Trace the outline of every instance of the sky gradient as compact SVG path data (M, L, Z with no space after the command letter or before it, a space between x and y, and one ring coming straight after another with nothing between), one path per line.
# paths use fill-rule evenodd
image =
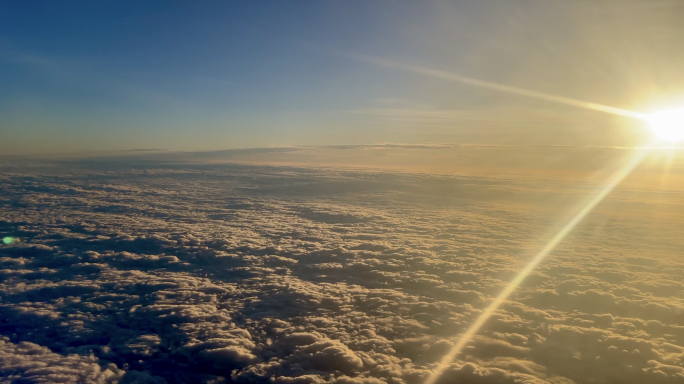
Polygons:
M330 3L314 2L175 2L11 2L0 15L0 153L17 154L157 148L180 150L202 150L289 145L369 144L378 142L567 145L636 145L649 135L642 122L449 82L357 61L347 54L361 54L576 99L645 112L667 108L684 102L684 90L681 16L684 12L681 2L552 2L531 0L518 2L433 2L417 4L390 1Z

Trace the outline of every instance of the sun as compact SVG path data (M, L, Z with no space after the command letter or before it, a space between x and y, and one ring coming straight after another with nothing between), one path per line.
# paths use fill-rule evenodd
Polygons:
M654 113L645 117L655 135L662 139L674 142L684 140L684 108L678 108Z

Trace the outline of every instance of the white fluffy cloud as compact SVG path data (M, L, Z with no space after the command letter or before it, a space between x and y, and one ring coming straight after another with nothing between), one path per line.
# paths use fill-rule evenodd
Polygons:
M0 236L17 236L20 241L0 249L0 382L73 383L213 383L230 382L420 384L466 328L553 232L570 201L587 190L558 181L516 180L285 168L121 163L120 161L63 164L55 167L5 165L0 175ZM625 191L583 223L525 283L445 372L441 382L486 383L681 383L684 379L684 263L681 259L683 221L631 215ZM545 187L544 201L534 205L509 197Z

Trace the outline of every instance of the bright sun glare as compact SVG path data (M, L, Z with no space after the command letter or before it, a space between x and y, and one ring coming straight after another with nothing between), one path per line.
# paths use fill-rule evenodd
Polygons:
M684 108L677 108L679 109L674 109L657 112L645 118L650 124L650 126L653 131L659 138L670 141L677 141L684 140Z

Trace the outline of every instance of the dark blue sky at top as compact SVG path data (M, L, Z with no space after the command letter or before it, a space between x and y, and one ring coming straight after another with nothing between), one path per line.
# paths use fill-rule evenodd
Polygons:
M373 38L391 42L383 36L382 26L377 22L382 12L381 7L364 6L362 11L316 2L274 2L267 5L241 1L229 2L54 2L14 3L1 16L0 27L5 49L64 63L78 71L80 65L105 73L114 80L124 80L148 85L166 92L188 92L189 96L200 87L225 85L240 93L231 102L255 106L271 103L296 104L296 98L291 97L291 91L305 91L313 85L320 86L330 74L344 75L344 68L350 64L312 50L307 44L336 47L342 49L372 44ZM30 91L63 92L62 84L51 84L32 80L42 74L14 63L3 63L3 79L14 92ZM75 88L67 97L106 98L108 92L90 92Z
M5 2L0 17L0 125L12 138L0 145L34 151L152 147L194 149L289 144L361 143L379 141L460 141L453 133L427 134L420 124L401 122L401 130L395 130L396 119L357 112L369 109L398 110L485 110L502 107L539 108L536 102L369 65L333 53L341 51L388 58L499 82L625 107L635 107L632 96L643 76L660 85L669 82L679 57L670 49L682 31L669 22L673 9L633 9L608 19L599 10L529 0L512 5L506 2L426 2L213 1L199 2L177 1L51 1ZM642 60L649 52L633 52L618 36L634 21L640 22L641 37L631 42L634 50L649 49L652 60ZM598 46L590 34L616 29L610 36L597 36ZM557 111L559 107L542 103L542 112ZM605 20L618 20L618 26L606 25ZM668 34L652 44L659 32ZM465 140L487 140L482 135ZM629 19L644 13L645 19Z

